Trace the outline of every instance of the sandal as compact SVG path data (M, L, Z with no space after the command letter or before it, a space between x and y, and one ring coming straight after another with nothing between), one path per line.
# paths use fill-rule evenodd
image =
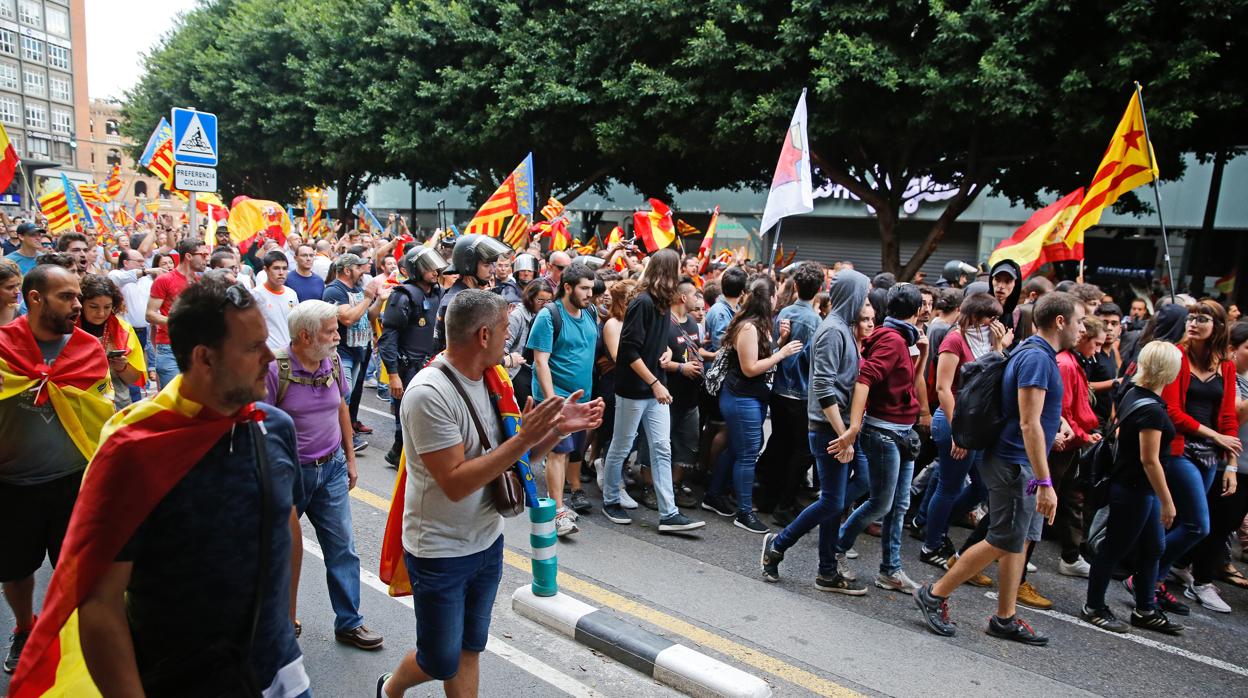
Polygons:
M1221 570L1219 575L1222 581L1242 589L1248 589L1248 578L1232 564L1228 564Z
M297 640L301 635L302 627L301 622L297 619L293 620L294 631L294 635Z

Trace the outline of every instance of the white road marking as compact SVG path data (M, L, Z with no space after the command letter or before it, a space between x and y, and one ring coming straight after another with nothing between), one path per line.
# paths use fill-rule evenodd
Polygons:
M393 420L393 416L391 413L369 407L365 405L361 404L359 407L359 409L384 417L388 418Z
M1161 642L1139 635L1135 629L1125 634L1115 633L1090 624L1077 617L1055 611L1035 609L1026 607L1026 613L1036 613L1096 631L1112 637L1131 642L1174 655L1178 656L1235 674L1248 677L1248 669L1225 661ZM997 599L997 592L986 592L985 596L993 600Z
M569 695L581 698L605 698L604 694L594 690L555 668L503 641L492 634L488 638L486 650ZM400 597L389 597L388 587L377 575L365 569L361 569L361 582L411 610L414 604L410 596ZM303 537L304 550L324 561L323 554L317 541Z

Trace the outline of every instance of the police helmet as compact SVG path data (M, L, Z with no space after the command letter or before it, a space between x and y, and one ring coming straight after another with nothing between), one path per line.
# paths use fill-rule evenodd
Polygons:
M522 253L516 256L513 266L513 272L519 272L528 271L536 274L538 271L538 263L536 257L528 253Z
M401 261L401 267L409 279L418 280L427 272L432 271L440 272L447 267L448 263L434 247L416 246L405 254Z
M456 241L452 252L451 265L451 272L475 277L478 264L482 262L491 263L503 255L511 252L511 247L494 238L477 234L461 235Z

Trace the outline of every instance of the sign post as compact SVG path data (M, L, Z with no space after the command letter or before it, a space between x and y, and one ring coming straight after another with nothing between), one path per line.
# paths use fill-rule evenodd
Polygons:
M196 192L201 191L211 192L216 190L216 167L218 160L217 118L215 114L203 112L188 108L172 108L171 113L173 135L175 167L175 187L189 192L189 212L188 217L191 233L195 234L197 230L197 219Z

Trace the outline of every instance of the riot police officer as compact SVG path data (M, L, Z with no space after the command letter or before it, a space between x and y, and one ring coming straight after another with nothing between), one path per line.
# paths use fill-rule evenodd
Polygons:
M392 290L382 317L382 329L378 344L379 355L389 376L392 412L395 417L395 436L393 445L384 459L397 468L403 443L398 413L401 399L406 385L435 353L433 334L441 299L444 294L437 277L448 265L444 258L432 247L418 246L408 251L400 261L407 280Z
M511 253L511 248L497 239L477 234L467 234L457 238L453 248L449 272L460 275L458 279L446 292L442 297L438 309L434 337L436 351L442 351L446 347L445 324L445 313L452 299L461 291L467 289L490 289L494 263L500 256Z
M534 255L527 253L522 253L516 256L513 266L513 275L515 280L522 289L537 276L539 268L537 259Z

